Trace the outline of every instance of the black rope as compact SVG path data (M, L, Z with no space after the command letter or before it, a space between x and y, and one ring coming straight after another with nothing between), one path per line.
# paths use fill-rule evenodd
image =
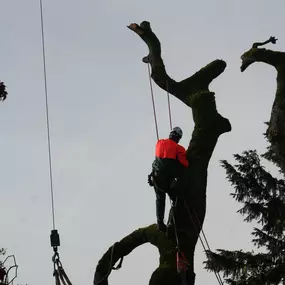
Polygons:
M52 259L54 264L54 272L53 274L55 278L55 281L56 285L62 285L60 284L67 285L72 285L71 281L70 280L65 272L65 271L60 260L59 255L56 249L55 248L55 252Z

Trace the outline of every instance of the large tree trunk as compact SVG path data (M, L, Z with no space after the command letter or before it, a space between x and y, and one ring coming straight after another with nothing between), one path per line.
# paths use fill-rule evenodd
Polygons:
M128 28L137 33L147 45L149 49L149 55L144 57L143 61L150 64L152 71L151 76L156 84L192 108L193 118L195 125L191 140L187 150L187 157L190 163L185 179L183 180L184 198L185 203L178 204L176 211L176 217L177 225L180 231L180 238L181 248L190 263L190 284L194 284L195 277L194 270L194 253L199 234L205 217L206 205L207 168L212 154L218 139L221 134L231 131L231 126L229 120L224 118L217 112L214 93L209 91L209 84L224 71L226 64L223 60L216 60L207 65L190 77L178 83L167 75L161 55L161 47L158 39L151 29L149 22L144 21L140 25L136 24L129 25ZM154 245L158 248L160 255L160 265L154 272L150 280L150 284L155 285L176 285L180 284L176 269L176 257L175 259L176 245L174 237L171 233L168 237L157 230L156 225L151 225L145 228L140 229L130 234L115 245L113 249L113 258L111 262L112 247L106 252L99 262L95 272L94 285L106 274L106 278L110 273L110 269L121 257L129 254L133 249L142 244L148 242ZM107 278L101 284L108 284ZM195 221L194 224L191 218Z

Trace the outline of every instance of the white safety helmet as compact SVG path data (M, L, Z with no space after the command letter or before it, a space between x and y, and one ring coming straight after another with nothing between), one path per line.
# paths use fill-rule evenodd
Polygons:
M172 135L178 137L180 139L182 138L183 134L183 132L181 128L179 127L175 127L171 130L170 135L170 136Z

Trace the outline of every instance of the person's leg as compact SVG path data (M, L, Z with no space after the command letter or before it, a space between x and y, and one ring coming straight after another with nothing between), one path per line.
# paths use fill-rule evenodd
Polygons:
M164 223L165 207L166 192L162 191L155 183L154 187L156 196L156 211L157 223L159 230L164 231L166 230L166 227Z

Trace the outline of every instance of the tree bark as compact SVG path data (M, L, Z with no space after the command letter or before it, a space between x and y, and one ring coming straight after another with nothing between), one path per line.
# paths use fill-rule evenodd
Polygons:
M243 65L247 67L251 64L255 62L262 62L272 66L276 69L277 73L277 87L274 102L272 107L270 120L267 127L266 136L270 143L268 151L263 155L268 159L278 165L281 169L283 174L285 173L285 147L284 149L285 141L285 53L278 51L274 51L267 49L262 48L258 48L258 45L262 45L265 43L272 42L269 40L265 42L260 44L257 43L253 44L253 48L245 52L242 56L242 63L241 70L244 71ZM272 37L275 41L276 43L276 39Z
M151 66L151 76L157 85L171 94L191 108L195 125L191 140L187 150L187 157L189 161L189 166L182 187L183 191L184 203L177 204L176 211L176 222L180 233L179 235L181 248L191 265L189 269L191 278L189 285L194 284L194 253L199 234L205 217L206 205L207 168L218 139L221 134L231 131L231 125L228 119L222 117L217 111L214 93L209 90L209 84L225 70L226 64L223 60L215 60L204 67L190 77L178 82L169 77L166 71L161 55L161 46L157 37L153 32L149 22L144 21L140 25L133 23L127 27L138 34L147 45L149 50L148 56L144 57L143 61ZM144 243L149 242L156 246L159 250L160 256L160 262L159 267L154 271L149 284L154 285L168 284L175 285L180 283L176 270L176 265L175 250L176 245L174 235L170 232L168 236L158 231L155 225L154 225L135 231L115 245L113 263L123 256L127 255L136 247ZM111 247L104 255L99 262L95 272L94 285L106 274L109 275L108 268L109 268ZM108 285L107 278L100 284Z

